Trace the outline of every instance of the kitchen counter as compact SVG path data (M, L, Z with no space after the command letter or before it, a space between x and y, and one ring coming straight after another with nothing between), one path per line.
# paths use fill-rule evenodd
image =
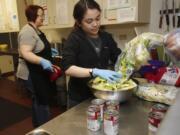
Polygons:
M86 112L87 108L90 104L91 100L89 99L74 107L64 113L60 115L43 125L38 128L39 129L43 129L47 131L53 135L100 135L104 135L102 131L103 130L96 132L92 132L87 129L86 122ZM148 133L148 113L151 107L154 103L142 100L136 97L132 97L129 101L122 104L120 104L120 109L119 134L122 135L147 135Z
M180 121L180 112L179 114L180 110L180 92L179 92L176 97L176 99L174 103L170 108L166 115L166 116L163 120L161 125L160 126L158 130L157 135L180 135L180 127L179 129Z

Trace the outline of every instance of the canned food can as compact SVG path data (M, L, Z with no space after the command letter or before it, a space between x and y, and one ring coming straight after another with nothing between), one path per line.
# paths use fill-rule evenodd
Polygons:
M105 100L101 99L94 99L91 101L92 105L97 105L98 106L100 110L100 114L101 122L103 121L103 115L105 107Z
M119 112L115 110L106 110L104 113L104 133L107 135L117 135L119 131Z
M110 109L119 111L119 107L120 109L119 105L119 101L115 100L110 100L106 102L106 109L109 110Z
M100 110L98 106L94 105L90 105L87 110L87 128L92 131L98 131L99 130L101 126L100 117Z
M149 134L154 135L156 134L158 128L160 123L163 118L163 113L159 112L150 112L148 118Z
M163 114L164 116L166 112L167 112L168 108L168 106L164 104L158 104L160 103L153 105L151 108L151 112L159 112Z

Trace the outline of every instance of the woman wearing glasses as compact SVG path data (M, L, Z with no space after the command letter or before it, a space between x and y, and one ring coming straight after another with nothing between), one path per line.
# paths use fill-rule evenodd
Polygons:
M30 5L26 8L25 13L28 23L23 27L19 33L18 37L19 51L19 61L17 73L17 77L21 80L30 91L32 95L32 113L33 127L37 127L48 121L49 119L50 112L49 111L49 106L48 106L53 97L56 93L55 82L50 81L49 76L50 73L53 72L53 67L51 61L52 61L50 45L43 32L39 30L39 27L43 25L44 16L44 12L43 8L37 5Z

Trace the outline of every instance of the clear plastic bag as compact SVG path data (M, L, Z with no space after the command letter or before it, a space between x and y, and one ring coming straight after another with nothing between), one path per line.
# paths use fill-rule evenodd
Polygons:
M137 89L134 91L135 95L145 100L150 101L158 102L163 103L170 105L173 104L174 101L178 92L180 89L180 88L173 86L163 85L151 83L143 83L139 84Z
M130 41L125 45L125 48L123 52L119 55L115 65L115 71L120 71L125 74L128 73L133 70L137 70L143 65L147 64L148 60L152 59L151 58L149 51L149 49L155 46L162 46L164 42L164 36L159 34L153 33L144 33L136 37Z
M180 60L180 29L178 29L176 30L171 32L165 36L165 41L164 39L165 43L166 52L168 55L168 57L169 55L171 59L174 63L178 63Z

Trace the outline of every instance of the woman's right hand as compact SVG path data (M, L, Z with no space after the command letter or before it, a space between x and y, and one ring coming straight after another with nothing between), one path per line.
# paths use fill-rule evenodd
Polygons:
M42 66L44 70L47 70L53 72L53 70L52 63L50 61L43 58L40 60L40 65Z
M94 68L92 71L92 75L95 77L99 76L100 77L112 83L112 82L116 82L119 81L122 76L123 75L119 73L111 70L107 70Z
M165 45L166 53L173 59L178 62L180 59L180 29L177 29L177 30L170 32L167 36L166 34L165 41Z

